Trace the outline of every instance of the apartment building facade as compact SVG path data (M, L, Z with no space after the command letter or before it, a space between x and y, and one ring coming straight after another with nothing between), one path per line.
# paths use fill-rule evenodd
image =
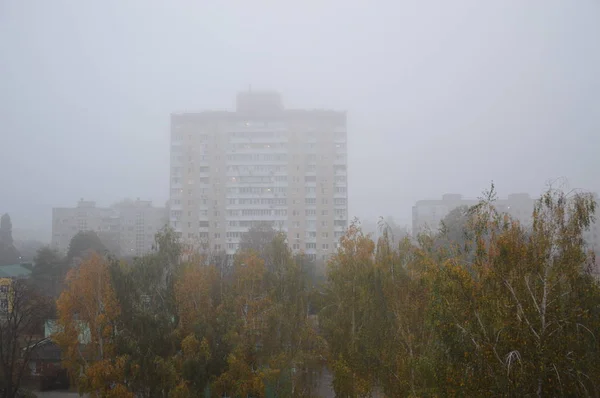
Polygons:
M600 267L600 212L597 208L594 219L589 228L584 231L583 236L584 240L586 243L587 247L595 252L598 265ZM598 193L594 193L593 195L597 205L600 205L600 196ZM596 270L600 275L600 269Z
M418 233L432 232L436 233L439 229L441 221L453 210L461 206L474 206L480 201L476 199L465 199L461 194L444 194L441 200L421 200L416 202L412 209L412 232L415 237ZM517 219L522 223L526 225L530 223L535 201L526 193L509 194L507 198L497 199L494 205L499 212L506 213Z
M295 252L303 252L312 258L324 260L334 251L336 243L346 230L348 223L346 113L324 110L303 110L285 109L279 94L272 92L248 92L238 93L236 110L171 114L170 225L186 240L205 242L211 249L233 255L238 248L241 235L254 225L267 222L275 229L286 233L290 247Z
M68 251L70 241L79 231L92 231L96 232L107 248L117 255L122 256L141 256L152 249L155 234L168 223L167 210L163 207L154 207L150 201L136 200L126 200L108 207L97 207L95 202L81 199L75 208L53 208L52 237L52 247L64 253Z

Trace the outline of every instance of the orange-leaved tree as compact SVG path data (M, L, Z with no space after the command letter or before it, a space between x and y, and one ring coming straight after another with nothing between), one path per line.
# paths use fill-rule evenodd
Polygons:
M213 292L218 284L218 280L219 276L216 268L212 265L206 266L196 263L184 266L180 275L177 279L174 286L175 298L179 320L178 328L183 335L186 335L193 331L195 326L204 326L210 322L215 315L215 302Z
M57 302L59 331L55 334L55 339L63 351L63 362L77 385L80 392L87 392L99 397L123 397L132 396L127 390L123 379L125 359L116 356L115 343L116 330L115 323L121 311L111 281L108 260L93 252L77 267L70 270L66 279L66 287Z

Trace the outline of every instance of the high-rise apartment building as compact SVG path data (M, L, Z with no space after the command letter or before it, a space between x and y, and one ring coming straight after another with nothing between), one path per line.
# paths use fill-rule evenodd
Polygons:
M115 204L110 207L97 207L95 202L80 200L75 208L53 208L52 241L52 247L62 252L66 252L73 237L80 231L95 231L108 249L120 256L140 256L150 251L154 242L154 235L167 224L167 210L163 207L154 207L150 201L138 200L128 200Z
M238 93L236 111L209 111L171 114L171 145L170 224L185 239L200 240L208 244L212 251L224 250L230 256L237 250L241 235L254 225L265 222L286 233L290 247L295 252L304 252L313 258L322 260L334 251L336 243L348 226L346 113L327 110L307 110L285 109L279 94L271 92L249 92Z

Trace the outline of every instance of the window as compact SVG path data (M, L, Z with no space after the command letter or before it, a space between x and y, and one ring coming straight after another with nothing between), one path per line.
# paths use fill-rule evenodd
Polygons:
M328 211L326 210L322 210L321 213L322 216L326 216L328 215Z
M316 243L306 243L305 245L306 249L316 249Z
M293 227L295 228L299 228L300 226L300 222L298 221L294 221L293 223Z
M314 209L306 209L305 211L305 215L308 216L315 216L316 214L316 210Z
M316 205L316 198L305 198L305 205Z
M328 232L323 232L322 235L323 238L328 238Z
M293 250L298 250L300 249L300 245L296 243L294 244L293 245Z
M328 204L328 199L326 198L322 198L322 204Z
M322 245L322 249L324 250L328 250L329 248L329 244L325 243L323 244Z
M220 233L214 233L214 237L215 239L219 239L220 237Z

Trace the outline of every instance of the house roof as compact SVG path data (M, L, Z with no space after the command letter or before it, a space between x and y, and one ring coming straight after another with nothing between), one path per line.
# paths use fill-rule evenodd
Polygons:
M30 276L31 270L24 266L20 264L15 264L13 265L8 265L0 266L0 278L25 278Z

